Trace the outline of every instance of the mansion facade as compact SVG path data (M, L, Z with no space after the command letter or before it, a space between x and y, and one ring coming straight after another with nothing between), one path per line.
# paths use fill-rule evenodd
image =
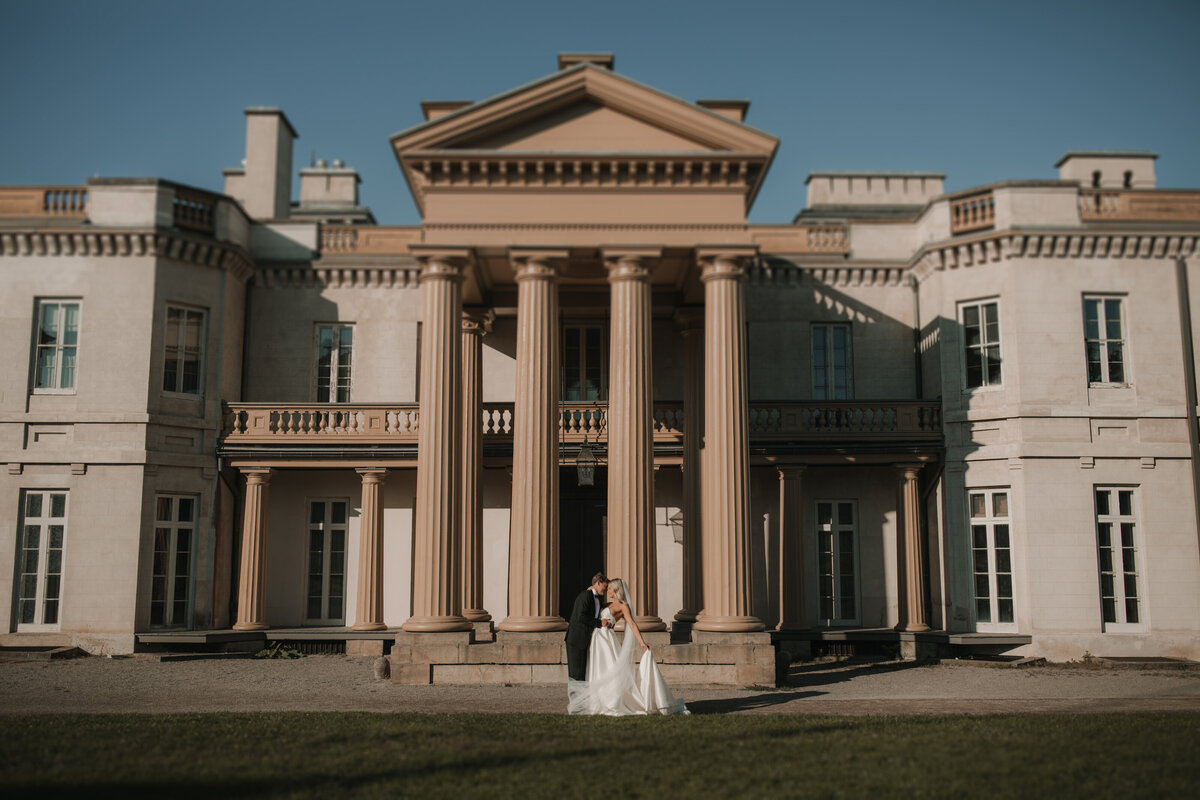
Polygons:
M807 204L789 224L747 223L779 140L746 124L746 101L683 101L615 73L610 55L569 54L549 76L480 102L424 102L425 121L390 138L422 217L419 227L380 226L358 199L359 174L339 162L302 168L293 201L291 123L279 108L248 108L244 165L226 171L222 195L157 179L93 178L83 187L0 187L0 463L0 613L4 645L67 644L117 654L172 642L323 636L382 648L430 634L562 634L572 599L598 569L627 580L642 630L670 632L671 641L877 642L1067 659L1091 655L1200 658L1200 462L1196 388L1200 271L1200 191L1158 190L1150 152L1068 152L1055 180L1007 180L947 195L941 173L818 172L807 178Z

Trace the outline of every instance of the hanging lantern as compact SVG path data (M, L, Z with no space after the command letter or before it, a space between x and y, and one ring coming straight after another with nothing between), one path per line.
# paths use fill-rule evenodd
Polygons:
M576 460L577 474L577 482L579 486L590 486L594 485L595 475L595 471L597 460L585 436L585 441L578 452Z

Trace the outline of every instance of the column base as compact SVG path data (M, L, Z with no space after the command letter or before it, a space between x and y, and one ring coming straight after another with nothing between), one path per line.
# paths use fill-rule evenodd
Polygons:
M372 631L385 630L388 626L384 623L380 622L358 622L351 629L355 631Z
M454 615L432 617L412 617L401 626L404 631L415 633L436 633L470 631L473 629L471 623L462 616Z
M492 615L484 609L464 609L462 613L463 617L472 622L487 622L492 620Z
M766 627L762 620L753 616L706 616L699 617L693 626L693 630L700 631L738 633L751 633L764 631Z
M913 624L905 624L897 625L895 629L900 632L926 632L931 630L930 626L922 623L915 623Z
M639 630L643 632L658 632L667 630L667 626L665 622L656 616L647 616L635 615L635 619L637 623Z
M257 622L238 622L231 627L235 631L262 631L267 630L269 626L265 623Z
M497 626L499 631L520 632L542 632L565 631L569 625L561 617L553 616L523 617L510 616Z
M698 618L699 612L686 609L681 609L674 617L675 622L694 623Z

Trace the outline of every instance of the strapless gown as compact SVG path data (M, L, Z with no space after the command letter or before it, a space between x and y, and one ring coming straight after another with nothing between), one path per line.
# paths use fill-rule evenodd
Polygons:
M640 648L631 632L620 635L611 627L600 627L593 632L588 658L586 682L568 680L569 713L618 716L657 714L689 714L685 704L674 697L666 683L650 650L645 650L635 665L633 655L635 648ZM610 611L604 608L601 615L602 620L614 621Z

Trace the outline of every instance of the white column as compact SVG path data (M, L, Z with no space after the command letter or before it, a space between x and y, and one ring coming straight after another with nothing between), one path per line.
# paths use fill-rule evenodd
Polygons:
M513 427L513 489L509 544L508 615L497 628L513 632L538 632L564 630L567 624L557 613L559 578L559 475L558 438L561 413L559 407L559 320L555 262L568 256L566 250L515 250L510 252L518 288L515 397Z
M611 306L608 420L608 527L606 565L607 576L624 578L634 594L634 614L642 631L664 631L667 625L658 617L657 566L653 480L653 376L651 358L651 302L650 279L652 265L661 255L661 248L608 248L602 251L611 287Z
M471 623L462 616L457 552L460 538L461 378L460 351L461 319L461 281L471 253L467 249L422 249L416 253L421 265L420 281L423 294L423 332L421 348L421 395L419 407L419 429L416 519L414 528L412 617L401 626L408 632L443 632L471 630Z
M387 473L386 469L358 469L361 480L360 540L356 621L352 630L367 631L386 629L383 617L382 588L383 550L383 517L382 486Z
M901 473L901 491L902 505L900 517L903 527L900 545L900 561L903 565L904 573L897 583L904 588L901 622L898 628L903 631L914 632L928 631L924 598L925 569L919 518L919 495L918 478L923 465L919 464L897 465Z
M244 469L243 473L246 477L241 545L237 621L232 628L238 631L252 631L263 630L268 627L265 612L265 553L268 528L268 490L273 469Z
M463 377L462 458L461 567L462 607L464 617L473 622L488 622L492 616L483 607L481 471L482 465L482 339L491 329L494 313L489 309L470 309L463 313L461 338Z
M752 614L749 507L749 474L746 353L743 283L754 249L746 246L697 251L705 293L705 438L702 470L703 494L702 504L704 593L705 610L694 625L695 630L719 632L757 632L765 629L764 622Z
M675 621L683 623L694 623L703 607L701 492L700 448L704 429L703 385L704 375L704 320L702 307L685 307L676 312L675 319L684 339L683 410L684 418L682 472L682 515L683 519L682 568L682 609L675 614Z

